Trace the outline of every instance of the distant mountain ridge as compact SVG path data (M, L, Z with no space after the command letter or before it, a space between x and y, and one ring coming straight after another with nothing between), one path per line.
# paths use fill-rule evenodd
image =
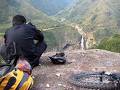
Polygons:
M37 9L33 6L31 5L30 0L1 0L0 3L0 15L1 17L0 18L1 22L6 22L7 20L7 22L11 20L9 19L12 15L13 16L17 14L21 14L25 16L27 17L25 18L32 20L33 19L34 20L38 20L38 18L40 22L41 20L41 22L46 20L50 20L50 17L49 19L47 15L46 15L41 11Z
M53 20L44 13L41 11L37 9L31 4L31 0L1 0L0 3L0 24L3 24L1 25L0 26L0 32L4 32L5 30L5 28L9 27L11 23L11 19L14 15L19 14L24 15L26 17L27 21L34 22L32 23L36 25L40 28L46 28L54 26L57 26L55 25L60 23L57 23L57 22Z

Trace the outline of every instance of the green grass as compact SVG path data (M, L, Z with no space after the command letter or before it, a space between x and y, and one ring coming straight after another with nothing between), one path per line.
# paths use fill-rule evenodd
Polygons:
M0 33L3 33L9 28L12 26L9 24L0 24ZM1 35L3 34L0 34Z
M2 36L3 37L5 33L0 33L0 38Z

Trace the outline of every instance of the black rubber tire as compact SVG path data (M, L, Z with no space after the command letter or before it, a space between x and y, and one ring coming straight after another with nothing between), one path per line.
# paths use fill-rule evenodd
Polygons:
M108 80L109 82L109 83L99 82L92 82L94 81L89 82L88 79L91 78L96 78L100 77L100 73L95 72L97 73L91 73L87 72L89 73L82 72L84 73L77 74L70 76L69 81L71 83L82 88L94 89L107 90L112 90L110 89L117 90L115 89L119 86L116 85L118 85L116 80L111 79L114 81L110 81L109 80L110 80L111 77L110 76L106 74L102 75L103 78L107 80ZM86 79L88 81L83 81Z

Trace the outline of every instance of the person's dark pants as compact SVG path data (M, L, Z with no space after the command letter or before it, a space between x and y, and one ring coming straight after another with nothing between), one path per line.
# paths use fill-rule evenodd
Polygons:
M5 44L1 44L3 45L0 45L0 56L3 61L7 63L10 63L11 61L11 60L15 59L14 63L16 66L17 60L19 57L16 53L16 56L14 53L16 52L14 50L13 52L14 48L13 50L14 47L11 47L10 51L7 46ZM12 51L11 50L12 48ZM13 55L13 54L14 54L14 55Z
M33 69L34 67L39 65L39 60L41 56L46 49L47 48L47 44L43 41L44 42L37 43L36 45L37 49L36 47L37 51L36 49L37 52L36 55L33 55L26 57L28 60L28 61L32 67ZM8 58L6 51L6 47L3 43L3 45L1 45L0 50L0 54L3 58L5 61L9 59Z
M46 50L47 46L46 42L42 41L44 42L41 42L36 44L37 50L37 54L34 56L32 56L28 57L28 59L32 67L33 68L39 65L40 61L39 63L39 60L44 51Z
M5 45L6 44L1 44L0 49L0 54L4 61L7 62L8 59L6 49L7 49Z

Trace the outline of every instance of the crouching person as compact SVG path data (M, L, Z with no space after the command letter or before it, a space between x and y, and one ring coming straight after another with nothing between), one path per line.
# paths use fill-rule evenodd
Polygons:
M33 80L31 75L32 69L31 65L27 62L28 61L23 58L19 58L18 62L17 60L17 64L15 68L15 69L8 73L4 76L0 78L0 90L30 90L33 84Z
M12 27L5 32L4 39L4 43L2 47L1 45L0 52L1 56L3 57L5 61L9 60L10 59L7 54L8 50L5 49L10 46L10 44L14 42L16 47L16 55L14 56L17 56L16 60L17 62L17 57L18 59L21 55L25 57L28 61L32 67L33 68L39 65L39 60L44 51L46 50L47 46L46 42L45 42L43 33L39 30L33 25L31 24L33 23L27 23L26 18L24 16L20 15L17 15L13 17L12 23Z

